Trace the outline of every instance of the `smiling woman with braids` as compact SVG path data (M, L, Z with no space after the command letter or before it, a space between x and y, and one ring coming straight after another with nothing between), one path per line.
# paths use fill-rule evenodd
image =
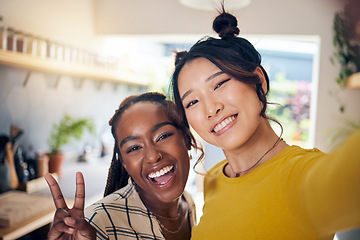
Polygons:
M110 121L111 129L115 142L113 157L109 171L107 183L103 199L84 210L84 181L81 173L77 173L77 186L74 207L70 210L66 204L56 181L50 174L45 176L51 190L57 210L55 214L53 225L48 234L48 239L104 239L190 239L191 228L195 225L195 207L191 196L184 189L187 181L190 165L188 152L191 148L198 149L194 138L181 115L177 112L174 104L163 95L158 93L146 93L125 99Z

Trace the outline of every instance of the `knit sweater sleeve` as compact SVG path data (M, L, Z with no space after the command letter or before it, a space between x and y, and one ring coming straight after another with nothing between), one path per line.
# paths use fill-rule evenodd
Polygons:
M339 147L330 153L322 155L315 161L308 161L304 173L304 177L300 187L300 198L310 220L318 231L324 235L338 231L346 230L350 228L356 228L360 226L360 129L352 135Z

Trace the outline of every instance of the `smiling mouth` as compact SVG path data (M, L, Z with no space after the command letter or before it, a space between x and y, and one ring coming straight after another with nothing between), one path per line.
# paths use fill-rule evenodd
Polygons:
M155 171L148 174L148 178L154 182L155 183L161 185L163 185L170 181L170 180L173 176L174 172L174 166L167 166L157 171Z
M237 114L235 115L231 115L233 116L228 117L218 124L215 125L212 131L213 132L217 133L219 131L224 128L229 124L235 120L237 116Z

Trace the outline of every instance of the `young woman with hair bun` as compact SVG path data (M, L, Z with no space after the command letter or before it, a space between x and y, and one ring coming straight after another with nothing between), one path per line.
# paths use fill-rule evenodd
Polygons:
M323 240L333 239L336 232L360 227L360 147L360 130L356 131L343 145L330 153L325 153L317 149L305 149L295 145L289 146L272 128L269 121L273 120L266 113L270 79L261 64L261 56L251 43L238 35L237 19L223 8L213 22L213 28L221 38L206 37L200 40L187 51L179 52L176 59L171 88L174 101L195 132L205 141L222 149L226 158L206 172L204 182L204 199L203 214L198 225L193 228L192 239L237 239L256 240L260 239Z

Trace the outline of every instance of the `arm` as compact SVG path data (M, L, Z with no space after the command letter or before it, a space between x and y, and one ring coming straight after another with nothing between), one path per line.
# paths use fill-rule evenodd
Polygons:
M304 180L300 194L308 216L318 230L325 234L348 229L355 228L360 226L360 129L351 136L338 148L331 153L309 162L304 175Z
M57 239L72 239L83 240L96 239L96 231L84 218L85 187L83 176L79 171L76 175L76 189L75 200L73 208L68 208L59 186L55 179L49 173L44 176L50 188L53 197L54 203L57 209L55 213L53 224L48 234L48 240Z

